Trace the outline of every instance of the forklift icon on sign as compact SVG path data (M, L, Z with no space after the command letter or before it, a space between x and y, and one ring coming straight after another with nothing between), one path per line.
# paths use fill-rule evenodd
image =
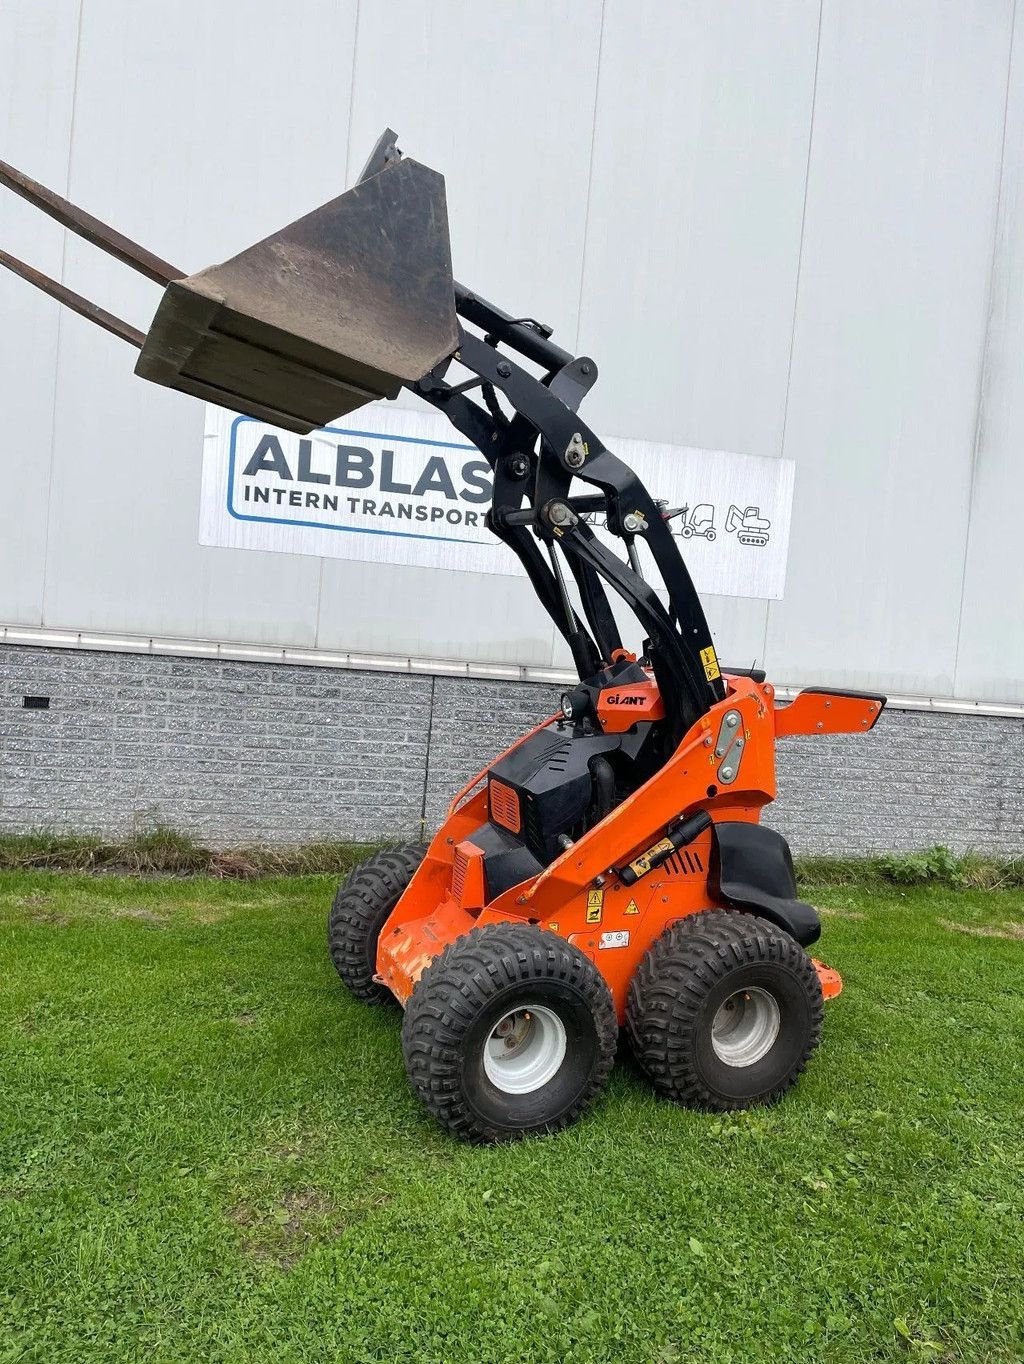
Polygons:
M715 509L712 504L704 503L695 506L681 527L681 534L684 539L690 539L696 536L705 538L710 542L715 540L716 534L714 523L714 515Z
M675 508L669 509L666 501L662 500L658 504L664 521L670 521L676 518L682 518L679 534L688 541L696 536L702 537L711 542L717 538L714 523L715 507L708 503L698 504L691 509L687 503Z

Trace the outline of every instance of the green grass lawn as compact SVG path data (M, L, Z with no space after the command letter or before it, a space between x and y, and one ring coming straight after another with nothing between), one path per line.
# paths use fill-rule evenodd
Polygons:
M777 1108L722 1119L683 1111L655 1098L625 1063L618 1066L603 1102L581 1125L557 1137L495 1150L459 1147L432 1125L405 1085L397 1010L372 1010L346 998L325 956L324 919L333 885L324 877L246 882L150 881L36 872L0 874L0 1360L17 1361L527 1361L1021 1360L1024 1347L1024 892L822 889L807 894L828 909L821 954L844 973L847 992L827 1009L824 1045L795 1092Z

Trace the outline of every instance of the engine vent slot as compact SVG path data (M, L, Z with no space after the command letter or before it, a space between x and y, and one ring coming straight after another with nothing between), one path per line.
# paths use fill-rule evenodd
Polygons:
M687 849L672 854L664 862L664 868L671 876L684 876L704 873L704 868L699 853Z
M452 889L452 896L457 902L461 903L464 894L466 877L468 865L468 860L463 852L456 849L453 868Z
M568 764L570 752L570 742L564 742L549 755L545 765L550 771L558 773L564 772Z
M493 778L489 783L489 806L490 816L493 821L513 833L519 834L521 828L521 816L519 795L513 788Z
M547 859L545 852L545 840L540 825L535 805L532 801L528 801L526 807L524 838L527 845L538 859L546 863Z

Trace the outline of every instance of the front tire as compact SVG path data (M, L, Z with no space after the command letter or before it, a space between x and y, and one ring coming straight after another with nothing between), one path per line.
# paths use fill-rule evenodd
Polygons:
M658 1092L688 1107L720 1112L774 1103L794 1085L820 1040L824 1003L818 974L808 954L787 933L752 915L731 911L705 911L677 921L650 947L631 982L626 1011L627 1034L636 1057Z
M445 949L425 970L407 1003L402 1030L403 1051L410 1084L432 1115L452 1135L470 1142L494 1142L561 1130L577 1120L598 1097L612 1068L617 1040L617 1019L609 989L595 965L565 939L530 925L498 923L472 930Z
M380 852L357 866L337 891L328 919L328 948L331 959L341 979L355 997L367 1003L385 1003L393 998L387 988L375 981L377 948L380 932L423 859L426 849L418 844Z

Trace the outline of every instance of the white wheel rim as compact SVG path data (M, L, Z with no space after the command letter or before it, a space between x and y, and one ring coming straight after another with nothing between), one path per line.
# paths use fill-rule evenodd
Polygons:
M717 1057L726 1064L735 1067L747 1067L762 1059L771 1049L779 1036L781 1020L778 1002L772 994L760 987L749 987L732 993L719 1007L712 1022L712 1046Z
M567 1043L565 1027L558 1015L546 1006L528 1003L507 1012L497 1023L484 1044L483 1063L487 1079L500 1091L507 1094L522 1095L536 1091L549 1082L560 1069L566 1053Z

